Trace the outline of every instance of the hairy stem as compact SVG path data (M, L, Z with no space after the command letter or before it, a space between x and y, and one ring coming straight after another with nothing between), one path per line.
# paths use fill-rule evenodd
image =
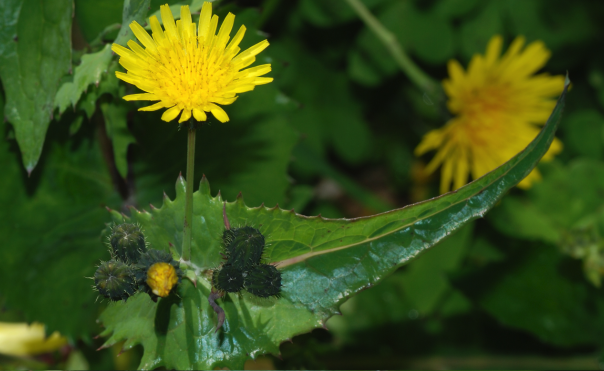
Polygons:
M439 85L430 77L421 70L409 57L398 42L394 34L382 25L379 21L365 6L360 0L346 0L358 15L385 46L393 57L400 68L418 88L430 94L434 94L439 92Z
M190 123L188 130L188 143L187 160L186 183L185 213L182 255L182 259L185 261L190 261L191 251L192 229L193 200L194 176L195 144L195 139L196 131L194 123Z

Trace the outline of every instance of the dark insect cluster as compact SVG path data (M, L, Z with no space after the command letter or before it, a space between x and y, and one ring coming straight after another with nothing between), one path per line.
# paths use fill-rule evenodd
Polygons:
M147 249L145 238L139 225L135 224L123 223L112 227L108 240L112 259L101 263L94 275L94 288L103 296L113 301L124 300L138 292L144 292L150 295L151 299L156 301L158 297L165 297L180 282L183 275L178 262L174 261L169 252L153 249Z
M265 246L265 239L258 229L248 226L240 228L226 229L223 234L226 261L221 268L213 271L212 282L214 287L220 291L234 293L244 289L256 296L263 298L280 295L281 287L281 273L272 265L262 263L262 256Z

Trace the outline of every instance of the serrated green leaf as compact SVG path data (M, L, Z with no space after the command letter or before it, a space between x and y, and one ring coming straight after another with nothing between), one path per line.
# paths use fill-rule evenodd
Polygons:
M24 320L45 323L48 335L57 330L75 341L81 337L90 339L90 335L98 329L95 320L101 305L95 302L97 294L91 290L92 281L84 277L91 277L99 260L107 254L97 226L107 221L106 212L102 203L119 202L96 141L89 130L85 136L79 134L70 139L65 129L60 136L55 132L62 128L50 129L45 157L37 171L29 178L19 165L17 147L14 141L0 140L0 162L2 166L2 191L0 195L0 204L4 210L0 215L0 233L3 243L0 253L0 259L5 265L0 271L0 292L5 299L7 306L24 314ZM4 132L7 124L0 122L0 132Z
M128 146L132 143L136 142L129 130L127 124L127 114L129 109L121 102L112 104L108 103L103 103L100 107L105 120L107 134L112 142L115 164L120 175L124 178L126 178L128 170L127 155Z
M27 171L31 172L38 162L42 149L48 126L52 116L54 98L61 79L69 70L71 65L71 16L73 4L71 0L57 0L51 4L38 0L8 0L0 2L0 74L6 97L5 116L15 129L16 136L22 155L22 162Z
M100 318L106 328L102 335L110 335L104 346L109 346L125 339L125 349L141 343L145 349L140 368L210 369L217 367L241 368L247 358L268 352L277 353L280 342L322 325L348 297L374 284L416 255L446 237L469 221L482 216L512 187L529 174L551 144L564 104L565 90L543 130L527 148L500 167L456 191L431 200L371 217L346 220L303 216L277 208L248 208L240 197L234 202L225 204L220 195L211 198L209 183L204 178L194 196L191 262L199 277L196 289L187 279L178 287L178 294L154 303L144 294L138 294L126 302L111 304ZM221 262L221 235L224 229L222 209L224 204L232 226L251 225L261 230L269 244L264 251L266 260L277 264L282 273L282 297L261 300L248 294L228 295L219 301L226 313L226 322L219 332L215 334L216 316L207 303L211 287L208 276ZM175 200L165 199L161 208L141 212L134 210L130 220L141 224L152 248L168 250L172 245L178 254L182 241L185 183L181 176L177 181ZM124 220L121 214L113 212L114 221Z
M73 82L66 82L61 86L56 95L54 105L59 108L59 113L62 114L69 105L75 107L83 93L92 83L98 86L103 74L107 72L108 66L112 59L112 54L111 47L108 43L102 50L95 53L85 54L82 58L81 64L75 68L74 77Z

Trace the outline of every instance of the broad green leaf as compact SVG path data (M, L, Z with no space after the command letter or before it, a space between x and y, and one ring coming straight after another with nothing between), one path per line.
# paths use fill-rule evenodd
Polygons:
M111 47L108 43L101 51L84 55L80 65L76 67L72 82L65 82L58 91L55 98L55 107L59 107L59 113L62 114L69 105L75 107L83 93L87 90L90 85L94 84L98 86L103 74L105 74L112 59L112 54Z
M136 143L134 138L128 129L127 124L127 118L128 108L123 102L113 103L103 103L100 107L104 117L107 134L112 142L115 164L120 175L124 178L126 178L128 170L127 156L128 146L132 143Z
M104 203L117 204L119 200L104 162L92 129L84 127L74 136L69 139L66 126L56 125L49 132L45 154L36 172L29 178L20 166L17 146L14 141L0 140L0 163L2 167L2 191L0 197L3 212L0 213L0 235L3 241L0 250L0 260L4 265L0 272L0 293L6 300L7 306L24 314L24 320L45 323L49 334L56 330L74 340L81 337L88 338L98 327L95 322L101 303L95 303L96 293L91 290L91 280L84 278L92 276L100 259L106 259L106 250L97 226L107 221ZM0 122L0 131L4 134L7 124Z
M52 118L54 98L61 79L69 70L71 66L71 17L73 6L71 0L58 0L50 3L39 0L2 0L0 6L0 75L6 96L5 116L15 129L16 136L22 155L22 163L30 174L38 162L49 123Z
M431 200L371 217L352 219L326 219L319 217L307 217L277 208L247 207L240 196L235 202L226 203L226 211L232 225L251 225L260 229L268 241L264 257L278 266L282 273L282 297L260 300L248 294L228 295L219 301L226 313L226 322L221 330L215 334L216 316L206 301L212 287L208 279L210 271L221 264L222 209L225 204L221 196L212 197L207 179L203 179L194 195L193 219L192 266L199 276L196 288L186 279L178 288L178 294L154 303L144 294L135 295L126 302L111 304L100 318L105 327L106 347L126 339L125 350L141 343L144 349L140 368L211 369L217 367L242 368L246 359L268 352L277 353L280 342L323 325L328 318L338 312L338 307L350 296L373 285L424 250L435 244L471 220L481 217L510 189L532 170L551 144L564 104L565 90L543 130L527 148L500 167L456 191ZM168 250L173 245L176 255L181 251L185 185L184 178L177 179L175 200L165 199L161 208L141 212L133 210L130 221L140 223L152 248ZM115 222L121 222L125 218L117 212L112 212Z

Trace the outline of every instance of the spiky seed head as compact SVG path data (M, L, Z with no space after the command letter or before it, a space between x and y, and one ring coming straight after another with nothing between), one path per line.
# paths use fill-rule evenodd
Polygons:
M140 226L136 224L126 223L113 226L109 239L112 252L112 256L116 259L128 264L136 264L141 254L147 251L144 234L143 234Z
M249 270L244 280L244 288L253 295L264 298L274 296L278 297L281 291L281 272L276 269L275 266L266 264L260 264Z
M136 292L136 286L133 274L129 266L122 262L114 260L112 260L101 263L94 275L95 286L99 293L105 297L113 301L125 300Z
M222 268L213 271L212 281L213 285L216 289L220 291L231 292L238 292L243 289L244 273L239 269L229 264L225 264Z
M261 263L262 256L265 246L265 239L258 229L248 226L238 228L234 228L227 230L223 233L223 240L225 244L225 249L227 257L227 263L242 271L246 271L251 267Z

